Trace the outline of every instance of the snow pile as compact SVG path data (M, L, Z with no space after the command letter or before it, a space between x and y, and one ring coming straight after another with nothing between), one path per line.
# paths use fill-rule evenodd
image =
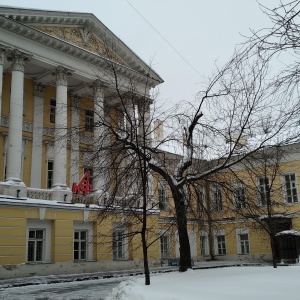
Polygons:
M300 265L293 266L273 268L268 266L262 267L238 267L198 270L190 270L184 273L168 273L151 277L151 286L144 286L144 278L122 282L112 293L106 300L207 300L254 300L280 300L284 299L295 300L299 300L299 287Z

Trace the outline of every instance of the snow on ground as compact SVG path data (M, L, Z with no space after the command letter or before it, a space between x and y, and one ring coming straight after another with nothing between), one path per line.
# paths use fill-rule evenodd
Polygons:
M108 300L197 300L272 300L284 300L282 299L296 300L300 299L299 287L300 269L300 265L292 266L280 266L276 269L269 266L253 267L231 267L211 269L192 270L182 273L167 273L151 277L151 286L144 286L144 278L138 278L122 282L118 287L114 288L112 294L105 299Z

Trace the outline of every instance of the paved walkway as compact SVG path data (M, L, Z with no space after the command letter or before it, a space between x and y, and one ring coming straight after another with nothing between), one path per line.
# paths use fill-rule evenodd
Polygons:
M121 277L130 276L140 275L144 274L143 269L135 269L133 270L111 271L104 272L90 273L75 274L59 275L39 276L27 277L23 278L5 279L0 281L0 290L6 288L31 285L46 284L79 281L102 279L117 277ZM266 265L266 263L262 262L236 261L204 261L202 262L195 262L193 269L200 269L217 268L239 266L256 266ZM171 266L163 265L162 267L154 268L150 268L151 273L160 273L173 272L178 270L178 266Z

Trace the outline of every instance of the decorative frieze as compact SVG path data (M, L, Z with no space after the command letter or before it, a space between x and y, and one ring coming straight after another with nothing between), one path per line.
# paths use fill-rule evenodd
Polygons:
M54 137L55 135L55 128L46 126L44 126L43 131L43 135Z
M19 71L24 72L24 69L26 62L30 60L30 56L19 51L20 50L14 49L8 57L8 61L11 61L12 63L12 70L15 71Z

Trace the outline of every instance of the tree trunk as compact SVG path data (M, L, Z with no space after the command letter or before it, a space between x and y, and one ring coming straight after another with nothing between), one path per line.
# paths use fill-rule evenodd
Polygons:
M180 191L176 190L174 191L173 189L172 193L175 205L176 213L176 218L178 233L179 240L179 244L180 250L179 248L180 256L180 261L179 272L184 272L188 270L186 269L192 268L191 257L190 244L188 235L187 224L186 208L183 195Z
M142 237L143 255L144 270L145 280L145 285L150 285L150 274L148 260L148 250L146 240L146 231L144 230L142 230Z
M272 234L270 234L271 249L272 253L272 258L273 268L277 268L276 254L275 243L275 236Z

